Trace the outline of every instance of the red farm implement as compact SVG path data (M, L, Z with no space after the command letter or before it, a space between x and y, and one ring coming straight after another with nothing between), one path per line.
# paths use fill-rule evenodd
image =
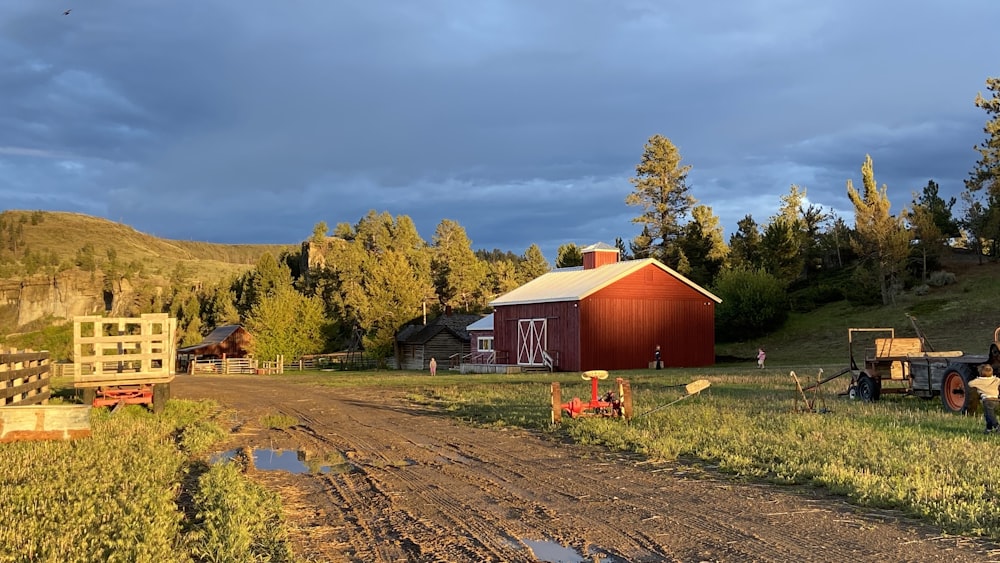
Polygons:
M599 389L599 381L607 379L610 375L604 370L592 370L582 373L582 379L591 381L591 396L589 402L582 401L578 396L566 403L562 403L560 383L556 382L551 383L552 423L560 423L564 413L571 418L588 417L598 417L621 418L629 421L633 416L632 396L629 381L619 377L615 379L615 387L607 390L602 396Z

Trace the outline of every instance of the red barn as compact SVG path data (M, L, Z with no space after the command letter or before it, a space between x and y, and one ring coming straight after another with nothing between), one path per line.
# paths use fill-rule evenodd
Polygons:
M618 262L618 248L600 243L583 249L584 267L556 269L494 300L493 344L498 360L525 366L550 366L559 371L612 370L648 368L656 346L660 346L664 365L669 368L714 365L714 307L722 300L655 259Z

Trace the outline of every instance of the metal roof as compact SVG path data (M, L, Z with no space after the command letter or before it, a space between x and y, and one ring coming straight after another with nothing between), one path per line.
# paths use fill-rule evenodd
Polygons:
M654 265L715 302L721 304L721 299L667 266L654 259L647 259L617 262L590 269L560 269L551 271L499 297L489 304L494 307L508 305L571 301L579 301L628 275L649 265Z
M236 324L217 327L198 344L178 349L177 352L188 352L209 346L220 344L224 341L241 327L241 325Z
M493 330L494 326L494 314L492 312L486 316L467 326L466 331L486 331Z
M460 314L439 315L426 325L420 324L411 324L406 326L397 333L396 341L407 344L425 344L432 338L443 331L449 332L461 341L467 342L471 339L466 328L472 322L479 319L480 315Z

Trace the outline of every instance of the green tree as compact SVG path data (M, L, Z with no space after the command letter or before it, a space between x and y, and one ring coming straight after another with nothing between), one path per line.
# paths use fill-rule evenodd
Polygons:
M804 260L801 251L802 236L797 220L789 219L788 215L783 214L776 217L765 227L761 242L763 268L787 287L803 274Z
M730 253L730 262L733 268L738 269L755 270L763 267L762 248L762 236L758 225L751 215L747 214L737 224L737 230L729 239Z
M647 141L640 163L636 167L636 175L629 180L635 189L625 198L626 204L642 208L642 213L631 221L648 228L646 232L650 238L650 254L676 269L684 258L679 246L679 238L683 235L682 222L696 201L688 192L686 181L690 166L681 164L681 156L675 145L668 139L660 135L655 135ZM633 251L636 256L640 256L640 251Z
M517 271L516 262L508 259L486 262L488 267L487 284L490 294L487 298L487 302L491 301L496 298L511 291L520 285L517 275Z
M984 128L987 138L974 149L980 154L977 162L965 183L967 191L971 196L965 199L972 200L971 194L981 191L985 193L984 202L975 210L968 208L974 215L966 217L967 227L970 220L977 222L976 226L981 232L978 244L987 243L984 249L995 259L1000 258L1000 250L997 245L1000 240L1000 177L1000 78L992 77L986 80L987 88L991 93L991 97L984 97L981 92L976 95L975 105L987 113L988 119Z
M550 271L550 266L537 244L531 244L521 257L518 269L518 278L522 284L532 280Z
M921 282L926 283L928 279L929 269L937 265L943 248L945 238L936 221L932 210L919 203L915 198L906 219L912 234L913 242L910 261L915 264Z
M439 224L432 239L433 255L430 266L436 291L440 304L445 307L468 311L477 310L477 299L485 293L483 289L487 271L485 264L478 259L471 248L471 242L464 229L455 221L444 219Z
M574 243L567 243L559 246L557 251L556 268L563 268L583 265L583 257L580 247Z
M324 242L326 236L329 229L327 223L323 221L320 221L314 226L310 240L314 244L318 245Z
M390 356L394 348L395 335L401 326L415 317L421 309L424 297L424 286L403 252L391 249L381 255L367 254L363 264L362 284L364 291L355 295L357 301L352 303L358 326L364 330L364 348L370 354L379 359Z
M305 296L295 290L288 284L265 294L256 302L248 313L245 322L246 328L254 337L250 345L253 355L261 360L275 360L279 355L289 360L297 359L305 354L322 352L323 346L323 329L326 322L322 300Z
M778 329L782 326L787 318L789 310L788 300L782 282L770 274L761 270L749 270L737 268L724 270L717 279L712 292L722 299L716 310L716 325L719 339L725 341L742 341L758 337Z
M729 250L724 241L722 231L718 217L714 215L711 207L703 205L697 205L692 210L692 220L684 227L684 235L680 241L681 248L690 265L689 271L685 274L698 284L706 287L713 284L715 278L726 264Z
M929 212L938 230L947 238L958 237L960 233L958 221L953 217L953 208L956 203L956 198L952 197L945 201L939 194L939 185L933 180L929 180L927 184L923 189L919 199L914 200L914 206L920 206Z
M862 280L874 278L883 305L894 303L897 283L909 252L910 234L906 229L902 220L908 211L903 210L898 218L890 213L891 205L885 184L879 190L874 177L871 155L867 155L862 169L863 192L859 193L855 188L851 179L847 179L847 192L855 211L855 231L851 243L862 262L859 268L866 269L869 275L858 278Z
M284 263L279 263L275 256L269 253L264 253L258 260L254 268L246 273L237 281L236 288L237 308L243 318L263 299L286 287L291 287L292 282L290 269Z

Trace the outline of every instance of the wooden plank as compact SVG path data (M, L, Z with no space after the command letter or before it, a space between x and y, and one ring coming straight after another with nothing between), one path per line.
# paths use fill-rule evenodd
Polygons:
M106 375L84 376L76 376L74 379L74 388L87 388L107 386L167 383L172 382L175 376L171 375L162 375L158 376L149 374L137 373L132 374L121 374L124 376L111 378Z
M876 358L901 358L910 355L920 354L922 351L922 344L919 338L875 338Z
M25 362L30 362L48 360L50 356L50 352L14 352L12 353L0 353L0 364L5 364Z
M49 382L48 378L43 379L37 378L32 378L26 381L7 387L0 387L0 404L2 404L2 400L18 397L49 386Z
M0 407L0 442L9 442L27 440L66 440L87 437L91 435L90 420L91 407L87 405L48 405L14 406Z

